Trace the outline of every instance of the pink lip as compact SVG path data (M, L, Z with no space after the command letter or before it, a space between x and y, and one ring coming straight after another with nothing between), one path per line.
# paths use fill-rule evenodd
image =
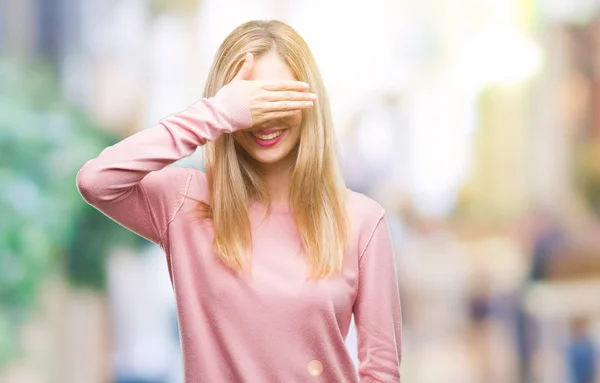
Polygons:
M279 136L271 140L262 140L250 133L251 136L256 144L262 147L270 147L276 145L282 138L285 134L285 132L282 132ZM261 130L260 132L264 134L268 134L273 133L279 131L277 130Z

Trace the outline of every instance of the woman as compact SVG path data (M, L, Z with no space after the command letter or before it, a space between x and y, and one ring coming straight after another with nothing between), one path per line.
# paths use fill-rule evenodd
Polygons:
M266 383L275 382L399 382L401 318L392 247L384 211L375 201L346 189L339 172L329 106L323 83L308 46L292 28L278 21L251 21L236 28L220 46L202 98L186 110L163 119L158 125L134 135L109 148L83 166L76 181L84 199L123 226L160 245L166 253L178 310L186 382L238 382ZM206 174L197 170L166 166L193 153L198 146L204 146ZM353 313L357 328L360 364L358 376L344 344Z

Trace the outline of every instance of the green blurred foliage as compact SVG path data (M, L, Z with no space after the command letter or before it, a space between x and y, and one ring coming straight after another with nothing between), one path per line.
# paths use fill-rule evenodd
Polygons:
M28 64L7 59L0 59L0 184L2 188L0 195L0 366L17 353L17 328L24 322L35 303L42 282L53 273L67 274L71 282L79 286L102 289L105 283L104 259L110 246L134 243L135 237L83 201L76 188L75 179L76 173L85 161L96 156L105 147L118 140L101 129L81 111L67 104L62 97L52 68L41 64Z

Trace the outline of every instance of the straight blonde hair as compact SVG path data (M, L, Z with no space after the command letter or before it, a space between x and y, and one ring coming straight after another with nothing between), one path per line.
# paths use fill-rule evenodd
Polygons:
M307 82L317 97L314 107L304 111L296 162L293 170L289 200L294 219L309 266L311 278L325 278L338 274L342 268L349 232L349 222L346 204L346 189L339 167L336 142L327 94L317 66L308 45L293 28L280 21L255 21L243 23L227 36L216 54L204 91L204 97L212 97L238 73L244 61L245 53L250 52L257 58L274 50L290 68L297 80ZM251 200L271 204L259 172L252 164L242 148L238 146L231 134L225 134L204 146L204 156L207 179L210 193L209 203L200 202L198 207L205 217L212 219L214 234L213 249L222 263L234 271L243 272L250 270L252 241L248 211Z

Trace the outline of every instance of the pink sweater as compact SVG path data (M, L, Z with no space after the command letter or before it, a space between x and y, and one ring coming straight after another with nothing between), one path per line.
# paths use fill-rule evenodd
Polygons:
M211 253L213 234L210 222L194 221L186 214L195 204L183 196L208 201L207 179L202 171L166 166L193 153L197 147L220 136L251 125L250 113L235 96L222 91L216 98L200 100L182 112L167 117L156 126L138 133L105 150L96 158L86 163L77 175L77 185L84 199L116 222L161 246L165 251L177 304L186 382L229 383L299 383L400 382L401 330L401 313L392 246L384 211L380 205L361 194L349 191L349 207L353 226L351 249L346 255L342 274L332 279L306 282L307 266L301 252L301 244L290 212L286 207L276 206L270 216L262 221L264 209L256 204L250 210L253 243L252 278L241 277L230 272ZM359 366L358 375L344 344L353 314L357 326Z

